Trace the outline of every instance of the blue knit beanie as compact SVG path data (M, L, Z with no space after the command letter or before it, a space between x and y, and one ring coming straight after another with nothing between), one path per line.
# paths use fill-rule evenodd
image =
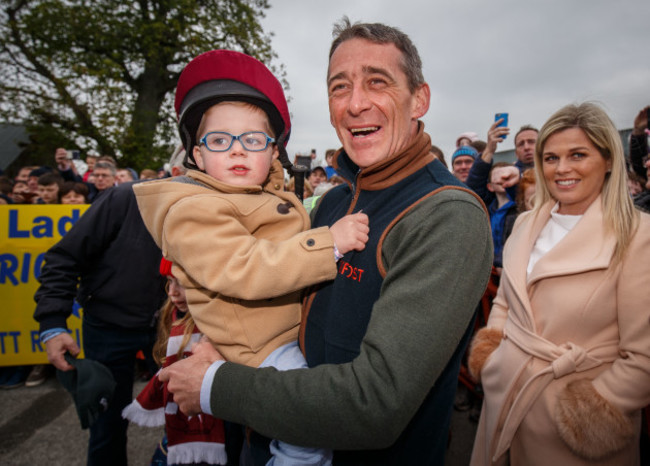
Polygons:
M451 160L452 166L453 164L455 159L460 156L471 156L475 161L479 154L478 153L473 147L469 146L462 146L453 153Z

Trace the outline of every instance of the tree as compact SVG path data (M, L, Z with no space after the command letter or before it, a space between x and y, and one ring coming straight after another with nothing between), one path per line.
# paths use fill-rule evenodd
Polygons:
M256 57L284 77L284 71L270 65L276 56L270 45L271 34L264 33L260 21L269 5L265 0L0 0L0 117L9 122L23 122L32 129L46 128L52 139L72 141L83 150L94 149L101 153L120 157L120 165L141 169L154 163L158 166L169 156L169 148L177 139L172 97L180 71L193 57L205 51L218 48L238 50Z

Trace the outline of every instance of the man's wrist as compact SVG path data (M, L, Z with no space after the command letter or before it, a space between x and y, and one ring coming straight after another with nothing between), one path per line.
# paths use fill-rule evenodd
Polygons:
M51 328L40 333L39 338L40 343L44 343L60 334L65 333L67 333L67 329L63 328Z
M200 406L203 413L212 415L211 407L210 405L211 391L214 380L215 375L217 371L225 361L223 360L218 360L211 364L208 369L204 375L201 387L200 396Z

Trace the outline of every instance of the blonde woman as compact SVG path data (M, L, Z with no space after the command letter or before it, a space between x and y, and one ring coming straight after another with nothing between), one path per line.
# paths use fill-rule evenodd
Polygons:
M537 183L534 210L520 215L504 251L504 271L487 326L476 335L470 352L469 369L482 381L485 397L471 465L638 465L641 409L650 402L650 289L647 284L650 259L650 216L635 210L627 190L624 155L618 132L604 111L592 103L566 106L551 116L539 133L534 157Z

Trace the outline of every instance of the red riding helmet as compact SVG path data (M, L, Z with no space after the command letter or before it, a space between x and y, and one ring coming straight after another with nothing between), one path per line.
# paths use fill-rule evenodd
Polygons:
M193 147L197 144L196 135L203 113L212 106L222 101L244 101L260 107L266 113L275 132L275 136L280 154L279 158L285 168L292 167L285 150L290 135L291 125L288 108L282 85L266 66L255 58L239 52L227 50L212 50L196 57L184 68L178 80L175 97L175 105L181 139L186 152L185 165L190 168L197 168L193 155Z

